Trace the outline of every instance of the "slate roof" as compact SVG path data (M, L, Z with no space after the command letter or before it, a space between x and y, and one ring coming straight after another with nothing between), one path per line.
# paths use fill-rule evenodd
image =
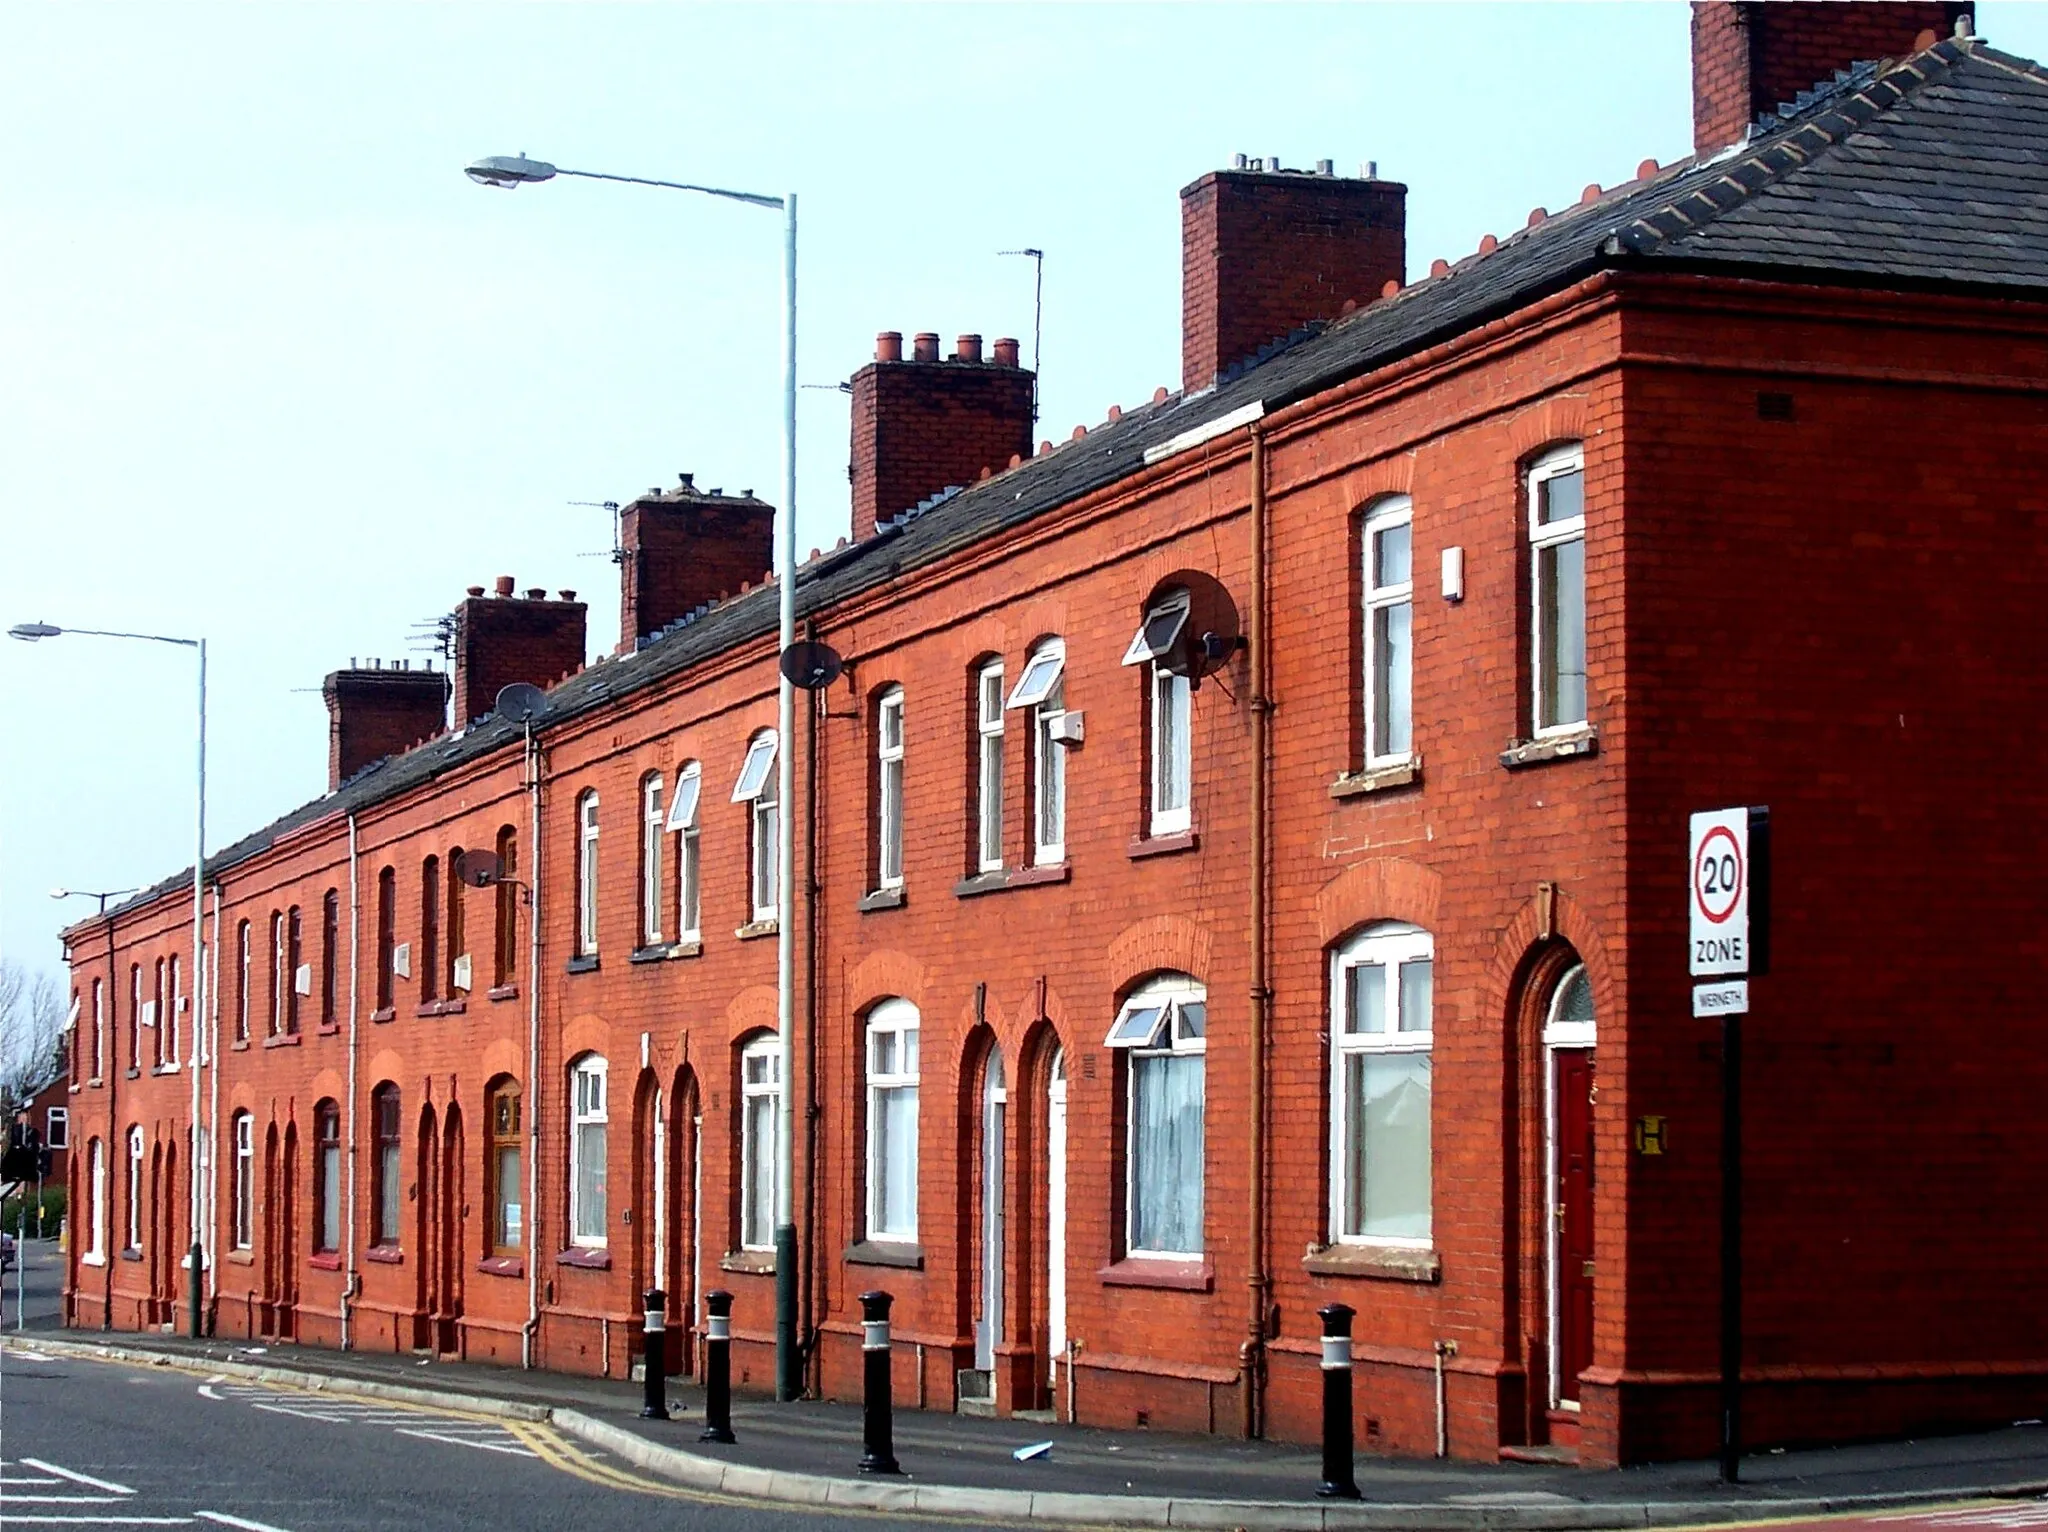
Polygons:
M1309 326L1230 369L1214 387L1148 404L1006 472L907 510L871 538L823 556L798 572L798 616L822 610L1113 483L1143 466L1146 450L1257 402L1269 411L1331 388L1519 308L1604 268L1715 270L1867 285L2005 290L2048 288L2048 72L1972 40L1946 40L1904 61L1863 63L1754 123L1746 143L1705 160L1686 160L1544 219L1433 276L1327 326ZM776 629L776 591L771 583L690 616L630 655L603 661L550 689L536 728L556 726ZM375 805L519 739L519 729L493 718L385 761L209 858L215 875L318 820ZM189 885L189 869L120 905L129 910Z

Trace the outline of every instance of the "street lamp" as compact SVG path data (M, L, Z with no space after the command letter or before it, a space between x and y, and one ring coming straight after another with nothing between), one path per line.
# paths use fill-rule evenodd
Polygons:
M201 1338L205 1257L202 1224L202 1185L200 1171L200 1080L202 1020L206 1003L206 974L204 956L203 907L206 787L206 640L140 633L60 627L43 622L19 623L8 630L12 638L32 642L68 634L166 644L195 649L198 663L195 856L192 874L192 951L193 1001L190 1062L191 1090L188 1161L190 1187L189 1218L190 1224L189 1275L190 1335ZM98 896L103 915L108 894Z
M108 901L136 892L136 888L131 888L109 891L73 890L59 887L51 890L49 895L54 900L61 900L73 897L92 898L98 900L98 914L104 918Z
M795 1400L802 1391L797 1325L797 1249L793 1197L794 1166L793 1037L794 944L794 691L792 681L778 664L778 906L777 975L780 1091L776 1248L777 1398L782 1401ZM466 175L481 185L510 190L564 176L694 192L754 206L780 210L785 214L785 310L783 411L784 491L775 541L775 573L779 597L779 651L786 653L795 642L797 199L794 193L772 196L690 183L566 169L522 155L481 158L466 167Z

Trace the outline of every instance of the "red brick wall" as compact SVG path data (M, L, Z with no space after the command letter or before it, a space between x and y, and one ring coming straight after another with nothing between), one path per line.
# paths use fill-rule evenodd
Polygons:
M449 679L439 671L396 669L345 669L328 674L321 688L330 719L328 788L331 792L367 765L403 751L445 730Z
M461 729L492 711L497 694L504 686L520 681L545 688L582 668L585 662L586 607L565 590L560 600L550 601L537 589L516 600L511 597L512 581L500 578L496 597L484 597L479 587L456 608L454 725Z
M878 522L887 520L949 487L973 484L988 470L1002 472L1014 458L1031 454L1035 375L1016 366L1015 341L997 342L997 361L980 361L980 337L962 337L962 347L976 359L938 359L936 336L918 336L919 348L930 356L906 361L882 358L891 348L900 355L900 335L895 347L879 347L878 360L861 369L852 380L852 535L856 541L872 535Z
M680 490L633 500L620 512L620 535L623 554L620 653L632 652L638 640L655 634L702 605L761 582L772 567L774 509L750 496L705 495L686 482Z
M1183 387L1190 392L1207 386L1224 369L1310 321L1336 319L1348 300L1362 305L1378 297L1385 283L1405 281L1405 186L1398 183L1276 171L1212 171L1182 191L1183 283Z

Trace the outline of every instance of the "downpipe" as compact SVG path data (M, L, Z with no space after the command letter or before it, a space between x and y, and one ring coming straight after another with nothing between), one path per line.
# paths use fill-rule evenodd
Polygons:
M359 827L356 815L351 811L347 819L349 871L350 929L349 1020L347 1050L348 1136L347 1153L347 1208L352 1211L345 1221L344 1281L340 1303L340 1338L342 1351L352 1349L353 1298L360 1288L356 1260L357 1207L359 1006L360 1002L360 928Z
M1271 752L1269 680L1265 620L1267 601L1267 474L1265 433L1260 423L1251 425L1250 594L1246 635L1249 649L1252 750L1249 795L1249 1072L1246 1235L1248 1253L1246 1335L1238 1351L1243 1403L1242 1435L1249 1440L1263 1436L1266 1333L1269 1292L1265 1242L1266 1121L1266 1050L1270 1000L1267 963L1267 783Z
M540 1322L538 1208L540 1093L540 1005L542 952L540 891L542 866L540 761L530 717L525 724L525 750L530 798L529 871L529 1063L527 1085L527 1204L523 1211L526 1226L529 1314L521 1333L521 1366L533 1369L536 1334Z

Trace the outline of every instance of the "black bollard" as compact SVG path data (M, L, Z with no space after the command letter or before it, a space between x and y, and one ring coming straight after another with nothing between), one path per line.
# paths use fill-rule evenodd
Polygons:
M1336 1302L1318 1310L1322 1323L1323 1430L1322 1437L1322 1481L1315 1492L1322 1498L1360 1499L1353 1463L1352 1337L1353 1308Z
M891 1349L889 1313L893 1300L888 1292L877 1290L860 1294L863 1316L864 1407L864 1453L858 1465L861 1474L897 1474L901 1470L893 1452Z
M730 1352L732 1292L720 1289L706 1292L707 1322L705 1352L705 1426L698 1439L704 1442L733 1443L736 1439L731 1428Z
M665 1294L661 1289L651 1288L643 1294L645 1331L644 1352L644 1396L641 1419L669 1419L665 1396Z

